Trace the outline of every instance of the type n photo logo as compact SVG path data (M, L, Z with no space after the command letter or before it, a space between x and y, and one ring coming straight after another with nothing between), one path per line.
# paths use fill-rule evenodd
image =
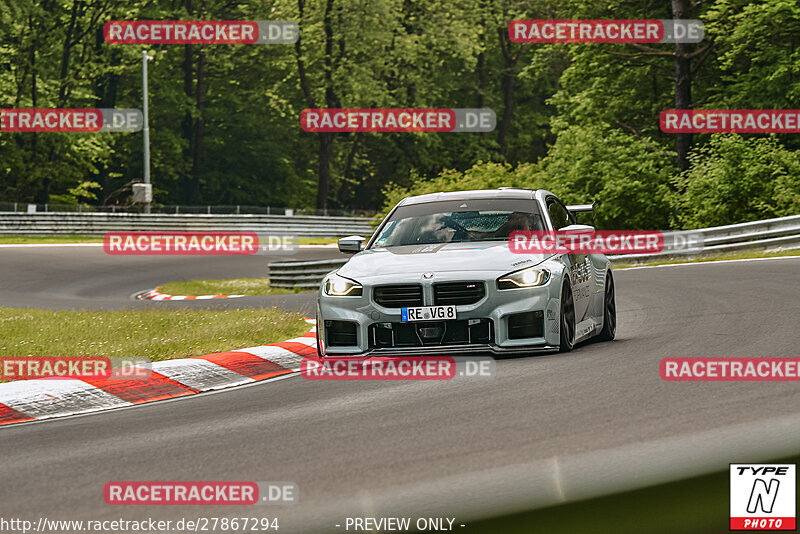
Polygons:
M796 530L796 464L730 464L730 530Z

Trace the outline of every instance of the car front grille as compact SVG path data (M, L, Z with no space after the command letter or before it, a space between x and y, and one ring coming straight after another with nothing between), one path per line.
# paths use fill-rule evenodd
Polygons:
M395 285L379 286L374 288L374 301L381 306L388 308L417 307L423 305L423 294L421 285L415 284L405 284L401 285Z
M485 295L485 286L483 282L449 282L433 284L435 305L466 305L473 304L481 300Z

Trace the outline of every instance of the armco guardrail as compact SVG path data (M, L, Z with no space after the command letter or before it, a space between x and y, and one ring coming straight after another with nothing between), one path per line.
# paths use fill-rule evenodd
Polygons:
M273 262L269 264L269 277L270 285L275 287L290 288L317 288L325 275L345 264L349 258L340 258L342 259L307 261Z
M327 236L370 235L372 218L360 217L296 216L243 214L238 215L172 214L96 213L24 213L0 212L0 235L74 235L101 236L110 231L251 231L262 234L289 235L306 237Z
M686 236L699 234L703 239L701 247L681 249L667 249L657 254L622 255L609 257L614 263L637 263L659 259L688 258L705 255L752 250L780 249L800 249L800 215L780 218L673 233ZM346 263L347 258L333 260L271 263L269 267L270 284L279 287L290 288L294 287L307 288L316 288L326 274Z
M792 216L679 232L674 234L688 236L694 234L702 237L702 246L679 249L666 248L663 252L656 254L645 254L610 256L613 263L638 263L662 259L687 258L753 250L784 249L793 249L800 248L800 215Z
M328 209L318 210L314 209L266 206L241 205L168 205L156 204L151 207L151 213L156 214L186 214L229 215L249 214L268 215L287 215L358 217L372 217L377 216L378 210L367 210L353 209L349 210L335 209ZM0 212L44 213L143 213L143 205L113 205L59 204L37 204L18 202L0 202Z

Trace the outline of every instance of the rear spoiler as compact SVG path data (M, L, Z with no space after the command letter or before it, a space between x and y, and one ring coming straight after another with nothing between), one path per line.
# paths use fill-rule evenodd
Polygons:
M583 213L589 213L593 212L593 207L594 203L591 204L571 205L566 206L569 212L574 214Z

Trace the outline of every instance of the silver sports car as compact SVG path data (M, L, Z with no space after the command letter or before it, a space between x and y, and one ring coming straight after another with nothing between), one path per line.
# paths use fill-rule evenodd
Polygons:
M509 249L509 235L516 230L547 231L592 231L591 227L577 224L576 213L591 210L591 206L566 206L553 194L544 190L503 188L497 189L428 194L404 199L385 218L366 245L363 236L339 239L339 250L355 254L343 267L327 275L320 284L317 313L319 356L413 355L486 353L505 354L571 350L576 343L595 336L607 340L614 339L616 327L615 294L610 261L602 255L546 254L517 254Z

